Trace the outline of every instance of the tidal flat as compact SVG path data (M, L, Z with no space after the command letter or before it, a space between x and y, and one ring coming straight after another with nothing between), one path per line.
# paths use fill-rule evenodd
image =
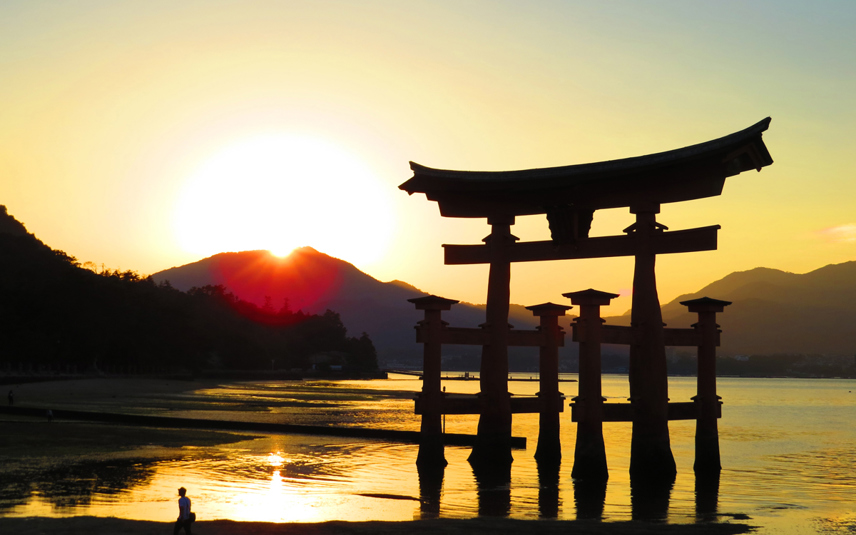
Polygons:
M263 522L265 530L349 530L418 532L424 526L444 526L441 531L454 532L458 525L470 532L503 533L502 526L548 533L554 523L573 533L656 528L655 532L700 533L738 533L752 525L761 533L840 533L856 526L849 504L856 493L852 422L856 406L853 380L753 380L719 379L725 405L719 427L723 458L722 478L712 487L700 488L692 473L694 422L674 422L669 426L679 473L674 485L651 497L633 490L627 475L630 425L609 423L604 429L610 473L607 487L590 492L571 480L575 427L566 411L562 416L563 463L554 473L540 472L532 457L537 439L537 415L515 415L514 435L528 437L528 448L515 451L511 473L502 481L479 481L467 462L467 447L446 447L447 468L427 479L415 469L416 446L372 440L141 427L0 415L0 531L20 532L40 523L45 534L57 523L69 527L121 518L129 533L159 532L175 515L175 488L186 486L206 534L238 522ZM377 381L243 382L98 379L15 385L16 405L242 421L275 422L417 430L420 418L413 414L413 396L422 383L406 376ZM626 399L626 376L604 376L604 394L617 400ZM447 432L475 433L477 416L448 416ZM692 379L671 377L670 396L679 400L694 393ZM509 386L519 395L534 394L538 383L517 382ZM478 389L477 382L450 381L449 390ZM575 382L561 387L572 397ZM339 533L335 531L289 531L293 533Z

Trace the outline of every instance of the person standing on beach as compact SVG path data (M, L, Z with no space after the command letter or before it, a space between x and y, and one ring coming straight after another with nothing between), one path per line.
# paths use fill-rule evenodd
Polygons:
M192 522L191 511L191 501L186 495L186 489L182 487L177 490L180 497L178 501L179 509L179 515L174 527L174 535L178 535L179 532L183 526L186 535L191 535L191 526Z
M8 403L10 406L14 404L14 399L13 392L11 389L8 394Z

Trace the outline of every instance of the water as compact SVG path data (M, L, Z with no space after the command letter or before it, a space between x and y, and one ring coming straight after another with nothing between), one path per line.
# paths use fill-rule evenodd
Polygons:
M538 432L538 415L514 415L513 435L529 437L527 450L517 450L508 480L478 481L466 460L470 448L446 447L447 468L440 474L418 474L415 465L417 446L351 439L275 435L217 447L183 448L155 461L143 455L78 463L43 475L23 489L5 488L0 513L6 516L54 516L87 515L168 521L175 518L177 487L186 486L200 519L220 518L281 522L309 522L331 520L403 520L440 517L465 518L489 514L523 519L600 517L607 521L649 518L688 524L702 519L737 520L761 527L759 533L850 533L856 529L856 514L851 511L856 489L856 380L719 378L717 388L725 403L719 426L723 472L718 482L698 486L693 471L695 421L670 421L671 442L679 473L671 489L631 489L628 473L631 429L630 423L605 423L604 430L610 477L605 489L575 489L571 476L576 427L567 411L562 414L563 463L557 473L539 473L533 458ZM195 392L183 410L168 413L179 416L377 427L418 430L420 421L413 413L412 394L421 389L421 380L395 375L390 380L301 383L244 383ZM604 395L611 401L624 401L630 392L626 376L606 375L603 380ZM695 393L695 378L670 378L670 400L687 402ZM448 415L445 423L447 432L475 433L478 416ZM448 392L477 393L478 381L443 381ZM539 383L512 381L508 388L516 395L535 395ZM569 397L576 395L577 383L562 382L559 388ZM198 403L209 399L217 411Z

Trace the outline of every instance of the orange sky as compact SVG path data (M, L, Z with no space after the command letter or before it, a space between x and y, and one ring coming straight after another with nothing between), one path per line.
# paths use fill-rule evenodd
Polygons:
M764 138L775 161L772 167L728 179L721 197L662 207L659 220L672 229L721 224L719 251L660 257L657 265L663 303L734 271L766 266L799 273L856 258L856 185L852 149L855 130L856 3L828 1L814 7L804 2L520 2L438 1L427 2L368 1L2 2L0 11L0 202L43 241L82 260L147 274L226 250L312 246L350 261L380 280L401 279L427 291L458 300L485 301L486 267L443 266L441 243L477 243L489 232L485 221L441 219L435 204L396 189L410 176L408 160L434 167L482 170L545 167L612 159L668 150L723 136L772 115L773 123ZM563 300L561 293L592 287L616 293L631 287L632 260L610 259L513 266L512 301L527 305ZM597 212L592 235L617 234L633 220L626 211ZM524 240L549 236L544 218L522 218L512 231ZM616 299L614 313L629 309L629 298Z

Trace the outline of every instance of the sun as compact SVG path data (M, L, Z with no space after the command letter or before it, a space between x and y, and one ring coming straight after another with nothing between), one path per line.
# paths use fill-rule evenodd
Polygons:
M393 222L390 194L373 172L357 157L338 146L317 138L282 134L253 137L225 147L200 164L183 185L179 193L174 212L174 229L179 245L188 252L208 256L221 252L265 249L283 257L297 247L310 246L320 251L356 264L372 262L383 256L391 238Z

